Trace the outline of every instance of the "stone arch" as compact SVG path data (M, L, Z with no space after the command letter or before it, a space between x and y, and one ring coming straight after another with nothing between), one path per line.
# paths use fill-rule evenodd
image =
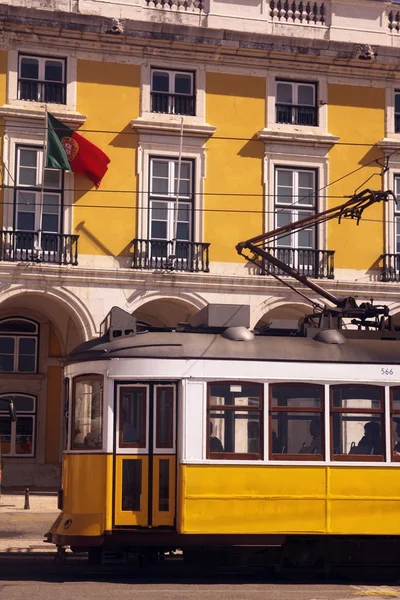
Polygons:
M156 327L174 327L180 322L187 322L191 316L197 313L203 306L208 304L205 302L199 303L197 299L192 298L187 295L182 295L178 297L158 295L148 295L145 299L141 298L141 302L135 307L131 307L132 314L141 322Z
M260 328L272 319L298 321L307 314L311 314L314 310L311 306L304 303L299 303L279 301L270 304L266 303L260 307L254 319L253 326L255 329Z
M60 343L62 355L65 355L77 345L95 336L95 326L91 316L81 302L73 295L66 292L42 291L19 286L15 286L1 293L0 300L0 313L1 317L16 314L35 317L40 320L44 318L50 322Z

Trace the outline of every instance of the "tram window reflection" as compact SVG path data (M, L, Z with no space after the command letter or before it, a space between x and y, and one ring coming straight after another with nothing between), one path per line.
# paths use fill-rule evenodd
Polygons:
M324 453L323 410L323 394L324 390L322 386L302 384L271 384L270 389L271 405L270 409L271 425L271 435L270 442L272 458L278 460L322 460Z
M392 456L392 460L396 461L400 461L400 388L394 386L391 390L390 406L391 404L391 440Z
M85 450L102 449L103 431L103 421L102 417L103 405L103 380L102 376L91 375L87 376L78 377L74 379L74 386L72 402L72 410L71 449L80 450Z
M331 391L332 452L334 460L383 460L384 456L383 402L383 390L377 386L350 385L346 386L332 386Z
M120 410L119 414L120 424L120 429L119 446L122 447L142 448L146 446L146 407L147 387L133 386L131 387L122 387L120 391Z
M250 383L215 382L209 384L208 419L208 454L211 458L258 459L262 458L262 385Z

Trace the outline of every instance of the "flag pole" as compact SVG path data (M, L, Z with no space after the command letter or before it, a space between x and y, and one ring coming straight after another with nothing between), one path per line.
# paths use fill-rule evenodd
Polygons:
M39 215L39 222L38 237L37 248L40 252L42 249L42 221L43 217L44 197L44 186L45 174L47 151L48 123L48 110L46 104L45 109L45 117L44 136L43 147L42 162L41 185L41 193L39 209L38 213Z

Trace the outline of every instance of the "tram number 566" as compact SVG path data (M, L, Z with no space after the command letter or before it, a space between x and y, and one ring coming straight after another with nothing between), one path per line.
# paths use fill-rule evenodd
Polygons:
M382 367L381 370L381 375L387 376L391 376L395 373L394 372L393 368L387 367Z

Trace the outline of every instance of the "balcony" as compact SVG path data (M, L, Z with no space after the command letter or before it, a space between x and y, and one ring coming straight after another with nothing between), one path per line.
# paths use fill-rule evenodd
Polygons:
M304 126L318 126L317 111L317 107L309 106L304 106L284 104L276 104L276 122L279 123L292 124Z
M132 268L137 269L159 270L168 271L203 272L209 272L209 243L189 242L176 242L176 246L174 255L174 242L168 241L137 239L133 239L133 255Z
M34 101L59 104L66 104L66 88L64 83L54 82L47 82L20 78L18 82L18 99L21 100Z
M2 230L0 232L0 261L25 262L46 263L64 265L78 265L78 235L73 235L49 233L43 233L41 237L40 246L39 245L39 232L33 232Z
M295 269L302 275L312 278L327 279L334 279L334 251L329 250L309 249L304 249L282 248L273 247L267 249L273 256ZM266 274L273 275L277 275L281 277L286 275L283 271L271 264L265 263Z
M185 115L194 116L195 114L195 101L193 96L185 95L161 93L157 92L151 92L151 112L163 114Z
M382 259L383 265L381 275L381 280L385 282L400 282L400 254L394 253L392 254L382 254L380 258Z

